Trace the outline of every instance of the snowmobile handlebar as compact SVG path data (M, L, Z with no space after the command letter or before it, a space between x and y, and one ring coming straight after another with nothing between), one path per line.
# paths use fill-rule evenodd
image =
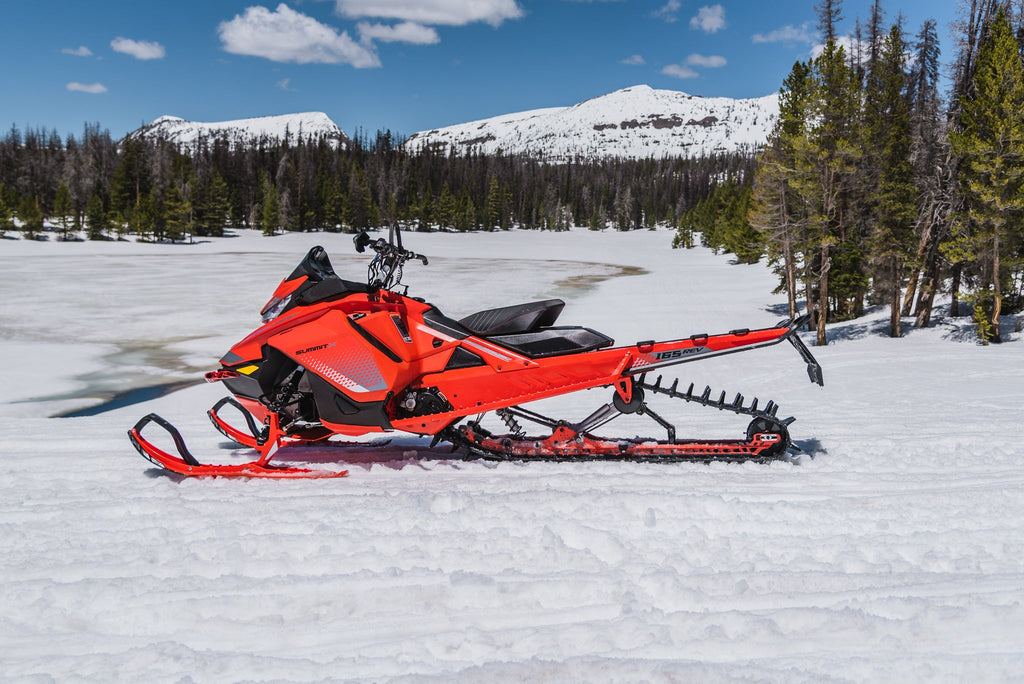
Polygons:
M403 265L410 260L420 260L424 265L428 265L427 257L405 249L402 244L400 231L394 226L390 232L388 241L380 238L373 241L365 231L361 231L353 239L357 252L362 253L369 247L377 254L368 267L368 284L372 287L390 290L398 286L401 282Z
M383 238L379 238L369 246L380 256L386 258L396 258L403 262L410 260L420 260L424 265L428 265L428 261L427 257L388 243Z
M365 231L361 231L353 239L357 253L364 253L368 246L378 255L384 257L396 257L404 262L413 259L420 260L424 265L428 265L428 260L426 256L404 249L399 240L399 244L394 244L381 238L373 241Z

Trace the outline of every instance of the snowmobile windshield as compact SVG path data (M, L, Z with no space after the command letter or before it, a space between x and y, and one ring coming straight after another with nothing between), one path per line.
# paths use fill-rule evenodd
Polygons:
M286 280L292 281L305 275L310 281L318 282L331 278L338 278L331 264L326 250L321 246L314 246L307 254Z
M335 273L324 247L316 246L309 251L306 256L278 289L273 298L266 304L261 312L262 321L266 323L297 306L305 306L319 302L338 299L353 293L365 293L371 291L367 285L342 279ZM290 290L285 286L290 283L295 283Z

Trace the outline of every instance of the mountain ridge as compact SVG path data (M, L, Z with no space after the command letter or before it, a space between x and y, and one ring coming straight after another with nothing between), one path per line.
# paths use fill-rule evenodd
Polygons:
M568 106L527 110L414 133L402 145L409 152L431 149L443 154L519 154L561 164L578 159L697 157L757 149L765 143L778 117L778 94L746 99L700 97L680 91L660 90L638 84ZM348 146L352 139L322 111L203 123L165 115L128 134L127 138L159 138L193 149L203 140L226 138L231 146L254 145L268 139L325 139L333 146Z
M281 140L285 138L309 140L325 139L333 146L346 146L352 141L324 112L302 112L291 114L247 118L217 122L198 122L171 115L164 115L128 134L125 138L162 138L180 146L195 148L203 138L208 140L226 138L231 146L255 145L262 140Z
M523 154L542 157L548 161L565 162L577 158L601 159L611 157L692 157L757 148L764 144L778 117L778 94L745 99L699 97L680 91L657 90L645 85L638 85L586 100L571 106L536 109L473 121L414 134L405 143L407 149L433 148L440 152L493 154L500 150L506 154Z

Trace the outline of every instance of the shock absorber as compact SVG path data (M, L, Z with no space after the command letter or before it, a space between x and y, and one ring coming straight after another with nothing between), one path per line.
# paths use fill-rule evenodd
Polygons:
M510 432L512 434L517 437L522 437L525 433L525 431L512 413L506 409L500 409L496 411L496 413L506 426Z

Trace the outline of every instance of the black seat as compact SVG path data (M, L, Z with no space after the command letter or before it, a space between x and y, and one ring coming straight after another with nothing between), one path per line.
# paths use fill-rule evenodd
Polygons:
M470 315L458 321L459 324L477 336L510 335L533 332L542 327L553 326L565 304L561 299L549 299L481 311Z
M613 345L613 339L592 329L576 326L547 328L523 333L491 336L487 339L493 342L530 358L543 358L591 351Z
M541 358L578 353L607 347L614 343L613 339L591 329L578 326L552 327L564 307L564 302L559 299L550 299L487 310L475 313L458 321L460 327L501 346L530 358Z

